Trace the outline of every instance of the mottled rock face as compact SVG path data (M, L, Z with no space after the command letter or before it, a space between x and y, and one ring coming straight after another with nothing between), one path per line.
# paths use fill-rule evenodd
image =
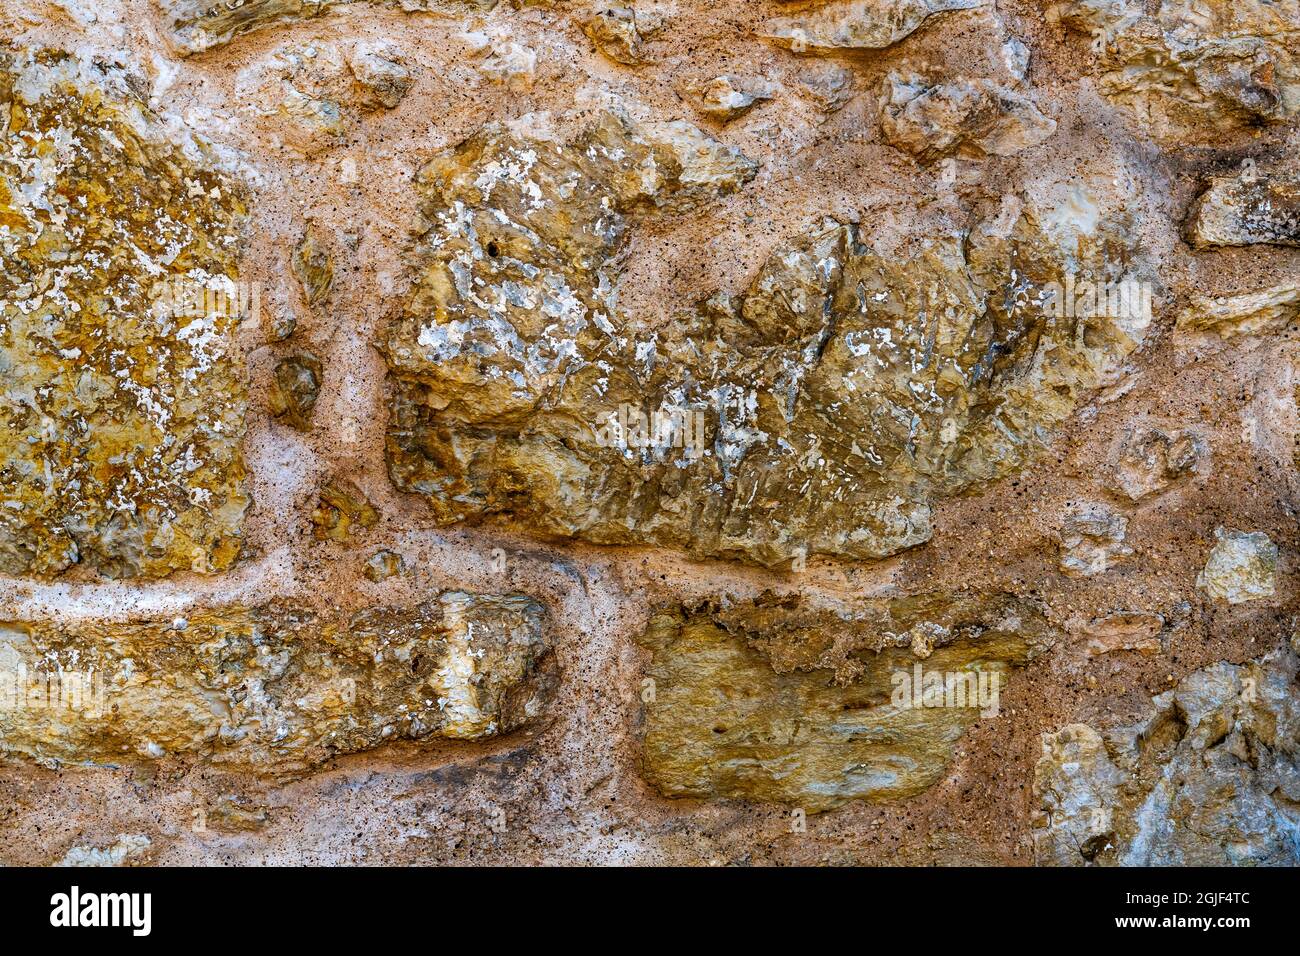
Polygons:
M1216 543L1197 582L1213 599L1235 604L1272 597L1276 591L1278 549L1263 532L1248 533L1230 529L1218 528L1215 533Z
M1126 544L1127 519L1104 505L1087 504L1078 507L1067 514L1060 532L1060 567L1066 574L1078 576L1092 576L1104 573L1133 554L1133 549Z
M600 51L611 59L624 65L635 66L643 64L647 60L643 48L648 24L642 21L634 7L616 5L595 7L583 24L584 31Z
M372 109L392 109L398 105L410 89L414 82L411 71L404 61L401 51L393 46L385 44L358 44L352 51L347 61L357 89L357 98L361 106Z
M1035 835L1036 862L1048 865L1298 865L1300 854L1294 837L1300 820L1295 808L1300 792L1300 733L1295 692L1297 658L1285 648L1245 665L1219 663L1188 675L1175 689L1154 698L1150 711L1134 724L1098 730L1083 724L1070 725L1043 736L1043 753L1034 774L1034 794L1042 812Z
M1224 296L1193 295L1188 305L1178 316L1178 327L1192 332L1210 332L1226 338L1279 332L1300 316L1300 284L1288 283L1260 290Z
M0 865L353 864L1001 864L1298 863L1296 743L1300 478L1300 0L170 0L0 0L0 143Z
M213 572L228 568L239 554L241 521L248 502L239 445L247 402L240 358L230 348L232 333L248 307L236 270L246 206L240 187L212 167L202 144L167 131L129 90L123 75L55 52L0 51L0 110L8 118L0 138L0 246L4 263L0 284L0 572L49 576L78 563L113 576L161 576L178 569Z
M299 281L304 299L308 305L314 307L320 304L328 297L334 283L333 261L328 249L315 229L307 229L294 249L291 265L294 274Z
M1121 611L1091 621L1082 629L1087 638L1087 653L1091 657L1118 651L1135 651L1147 656L1159 655L1165 648L1160 636L1165 626L1165 618L1157 613L1134 611Z
M379 582L405 572L406 566L403 557L398 553L384 549L376 552L367 560L364 573L369 580Z
M1294 0L1166 0L1154 5L1155 13L1147 17L1143 3L1069 0L1056 7L1066 25L1091 33L1097 58L1101 93L1133 112L1136 121L1167 145L1212 144L1227 131L1241 132L1263 125L1292 121L1300 112L1300 5Z
M309 428L313 410L320 390L322 371L321 364L317 358L307 352L281 360L276 366L273 375L273 384L270 396L270 411L293 427L302 430Z
M171 41L182 55L200 52L228 43L237 36L281 24L318 17L334 7L352 2L352 0L154 0L163 13ZM487 11L494 7L499 0L391 0L405 10L454 12Z
M1300 247L1300 176L1279 175L1261 176L1253 172L1235 177L1214 177L1194 204L1185 223L1184 234L1190 244L1197 248L1267 244Z
M927 240L910 258L877 254L859 227L826 219L772 254L742 297L715 296L662 331L640 329L616 308L617 256L638 217L737 188L753 166L685 126L638 131L608 117L586 141L564 147L488 130L430 165L421 179L430 221L416 290L386 341L395 387L388 448L390 472L398 487L427 495L440 522L471 520L502 513L544 532L602 543L647 543L772 565L817 553L864 559L891 554L929 539L931 499L1007 473L1023 464L1088 389L1107 379L1142 338L1150 315L1098 314L1082 317L1060 307L1066 251L1044 233L1034 210L1016 201L962 237ZM1072 261L1118 260L1124 249L1116 236L1071 236Z
M761 101L771 99L774 95L771 85L757 79L724 75L693 88L688 91L700 111L719 122L727 122L743 115Z
M1208 470L1209 446L1199 434L1185 430L1166 431L1154 428L1133 428L1125 435L1111 475L1110 486L1116 493L1136 502L1160 493L1184 479Z
M335 478L322 487L319 493L319 502L311 515L314 536L320 540L329 540L342 544L350 544L357 535L374 526L379 521L379 513L366 497L364 492L351 481L341 478Z
M838 0L816 6L811 11L772 20L763 30L763 35L796 51L870 50L887 47L910 35L936 14L981 7L987 0Z
M100 766L172 757L273 774L296 774L335 756L369 749L388 742L436 737L475 739L515 730L542 714L557 679L539 605L527 598L446 592L413 608L372 608L338 620L280 605L220 609L177 620L90 624L65 629L34 621L0 624L5 704L0 710L0 748L43 761ZM14 706L18 677L24 678L28 701Z
M652 653L642 694L645 710L642 769L647 779L666 796L782 802L811 812L828 810L854 799L879 800L901 798L923 792L941 777L961 736L977 719L998 719L1000 692L1012 668L1024 664L1051 642L1040 608L1007 595L953 595L932 595L878 603L852 616L769 598L724 607L673 608L655 615L641 641Z
M880 110L881 130L886 141L928 162L947 155L962 154L980 157L987 155L1010 155L1042 142L1055 132L1055 122L1043 114L1028 96L982 79L957 78L949 82L932 84L920 77L891 75L882 90Z

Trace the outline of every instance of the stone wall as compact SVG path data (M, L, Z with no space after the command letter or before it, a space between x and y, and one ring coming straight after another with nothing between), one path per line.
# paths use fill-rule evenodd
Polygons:
M1300 2L1266 0L806 0L440 0L306 3L295 0L0 0L0 861L14 863L1300 864L1300 733L1295 584L1300 345Z

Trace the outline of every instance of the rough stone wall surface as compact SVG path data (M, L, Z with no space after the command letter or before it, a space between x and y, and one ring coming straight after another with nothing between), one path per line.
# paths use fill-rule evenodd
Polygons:
M84 865L316 863L1144 865L1300 863L1300 711L1296 509L1300 504L1300 0L628 0L338 0L0 0L0 863Z

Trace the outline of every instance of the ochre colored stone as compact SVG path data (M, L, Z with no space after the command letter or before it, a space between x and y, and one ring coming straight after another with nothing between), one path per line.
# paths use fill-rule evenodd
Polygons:
M1108 215L1108 229L1060 240L1049 236L1036 210L1018 201L962 236L935 236L909 257L877 253L858 226L825 219L773 253L738 300L718 295L659 331L646 333L616 308L618 256L636 217L696 204L745 182L753 167L681 123L636 127L608 116L572 146L527 139L493 126L429 164L419 178L428 222L414 291L385 341L395 385L388 443L389 472L399 488L427 496L438 521L448 523L504 513L536 532L609 544L654 544L705 557L736 557L773 566L818 553L867 559L892 554L930 538L930 500L1009 473L1033 455L1089 389L1107 380L1144 335L1151 314L1088 316L1079 335L1075 317L1053 304L1068 262L1114 281L1104 265L1129 256L1124 213Z
M347 479L335 478L322 487L319 493L319 501L311 516L314 536L320 540L330 540L343 544L350 544L357 533L373 527L379 520L379 513L358 487Z
M237 36L269 27L317 17L352 0L156 0L162 10L171 41L182 55L200 52L228 43ZM492 10L499 0L392 0L393 5L412 11L465 12Z
M386 742L440 737L474 739L512 731L541 714L557 680L539 604L525 597L447 592L412 608L374 608L336 619L282 605L204 611L182 620L79 624L68 629L31 621L0 624L0 675L0 747L8 752L48 762L104 766L170 757L207 760L231 768L284 775L304 771L334 756L373 748ZM64 688L64 697L28 697L27 706L12 706L17 675L33 686ZM72 700L70 675L60 684L51 674L87 675L78 700Z
M792 16L772 19L763 29L763 35L799 53L810 51L871 50L888 47L910 35L936 14L977 8L986 4L988 0L834 0Z
M660 611L641 640L651 653L642 694L646 709L641 772L659 791L670 797L721 798L784 803L812 812L831 809L853 799L891 799L917 795L941 779L963 732L982 715L995 720L1002 686L1012 667L1024 664L1051 642L1040 608L1008 595L953 594L880 601L853 616L768 597L753 602ZM940 676L939 706L917 706L928 674ZM908 690L919 671L922 688L903 694L904 678Z
M302 430L308 430L321 384L322 369L319 360L309 353L303 353L282 360L275 366L269 400L271 414L281 418L293 427Z
M332 258L327 248L315 230L308 229L295 247L292 258L292 269L302 288L304 298L309 306L314 307L320 304L329 294L333 286L334 277Z
M241 521L249 503L240 448L247 402L241 357L232 350L231 338L250 301L236 271L246 210L242 188L213 167L205 145L169 130L135 97L123 73L57 52L0 51L0 332L0 572L50 576L79 563L112 576L160 577L174 570L221 571L241 553Z

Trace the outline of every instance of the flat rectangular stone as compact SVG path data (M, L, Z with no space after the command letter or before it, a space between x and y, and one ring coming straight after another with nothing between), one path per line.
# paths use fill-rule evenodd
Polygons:
M184 619L54 626L26 620L0 624L0 750L46 761L103 766L169 757L206 760L236 768L285 775L309 769L333 756L367 750L391 741L442 738L478 739L516 730L541 713L556 683L556 670L543 629L544 608L526 596L445 592L413 608L377 607L337 619L284 605L208 610Z

